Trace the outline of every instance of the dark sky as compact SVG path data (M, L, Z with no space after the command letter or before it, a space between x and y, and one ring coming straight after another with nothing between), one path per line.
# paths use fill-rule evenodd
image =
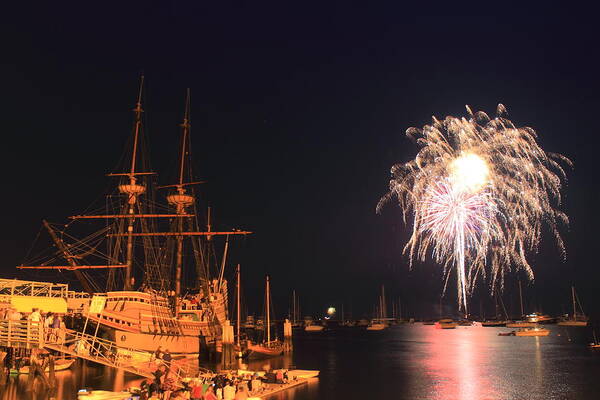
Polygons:
M243 264L246 294L255 313L262 303L262 278L268 272L272 277L277 312L284 313L293 287L299 292L303 311L316 314L330 304L344 304L358 317L372 308L382 282L393 297L401 297L406 308L421 315L433 314L441 288L441 272L434 264L417 264L411 273L401 250L410 228L401 224L399 210L390 204L380 216L375 214L376 201L386 192L390 166L413 157L417 148L404 134L407 127L428 124L431 116L464 115L464 104L493 113L498 102L505 104L513 122L534 127L545 150L564 153L576 163L565 191L564 209L572 218L571 228L563 230L569 256L564 264L550 243L533 258L537 281L526 289L527 305L558 313L569 301L569 285L574 281L585 307L593 313L600 303L594 292L600 277L597 266L597 148L599 97L597 31L591 21L573 17L511 16L420 16L402 7L354 8L342 3L326 6L291 5L257 6L256 2L201 2L169 1L158 7L127 2L114 6L99 2L93 7L26 4L5 17L0 29L3 40L0 60L3 193L1 246L2 276L13 278L44 217L56 223L83 210L103 193L112 181L103 175L115 168L131 130L133 108L140 72L145 72L147 129L153 167L166 182L173 170L185 89L191 87L195 172L209 183L202 190L202 200L213 204L218 225L249 229L257 233L237 244L232 261ZM517 304L514 286L520 274L509 275L505 302ZM444 300L449 311L456 307L452 290ZM476 292L475 304L488 296L485 288ZM60 280L73 280L67 273Z

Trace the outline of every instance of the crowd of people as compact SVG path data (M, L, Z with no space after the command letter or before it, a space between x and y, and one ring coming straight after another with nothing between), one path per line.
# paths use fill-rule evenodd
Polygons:
M60 332L64 332L65 324L61 315L51 312L44 313L43 311L38 308L32 308L32 311L28 313L21 312L14 307L8 307L0 310L0 320L19 321L31 321L32 323L44 328L45 340L48 341L57 341L62 336Z
M257 373L239 375L235 373L202 375L191 379L185 379L180 382L176 382L174 377L165 365L160 365L154 373L154 379L150 382L145 381L142 385L141 400L180 400L184 399L199 400L246 400L252 397L260 396L267 388L266 384L283 384L288 383L287 371L281 370L274 372L266 372L262 377Z

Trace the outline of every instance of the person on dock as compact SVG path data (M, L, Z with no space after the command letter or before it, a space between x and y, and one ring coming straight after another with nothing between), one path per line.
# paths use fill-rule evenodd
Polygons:
M38 322L38 324L41 320L42 319L41 314L38 308L33 308L31 313L28 318L28 320L34 322Z
M43 322L45 334L45 340L48 341L52 341L53 337L52 330L52 325L54 318L53 313L49 311L44 319L44 324Z
M203 394L203 386L199 378L195 378L192 382L191 387L191 400L202 400Z
M229 380L227 384L223 389L223 399L226 400L233 400L235 397L236 389L232 380Z
M262 392L262 382L259 377L257 373L256 372L253 376L251 381L250 382L250 386L253 393L258 393Z
M158 363L159 365L162 355L162 346L159 346L154 353L154 359L157 365Z
M166 349L164 353L162 355L162 359L167 367L169 370L171 366L172 357L169 351L169 349Z
M234 398L234 400L247 400L249 397L248 391L245 385L243 384L239 384L237 389L238 389Z
M212 386L209 386L205 394L204 395L204 400L218 400L218 399L214 392L214 386L210 385Z

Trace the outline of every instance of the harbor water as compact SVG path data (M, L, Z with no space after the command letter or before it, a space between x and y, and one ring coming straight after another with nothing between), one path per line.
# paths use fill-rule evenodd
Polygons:
M281 400L350 399L436 399L440 400L469 399L573 399L582 400L600 398L600 350L592 350L586 347L592 336L591 328L570 328L550 325L551 335L547 337L500 337L497 333L511 330L506 328L461 327L451 330L442 330L416 323L394 326L382 331L367 331L363 328L343 328L315 333L295 332L294 355L270 360L254 361L248 366L252 369L260 369L269 364L274 368L282 367L321 370L320 379L272 397ZM65 400L76 399L76 390L86 387L108 390L119 390L127 386L139 384L142 380L128 374L81 361L72 370L57 373L58 383L56 398ZM0 389L2 400L26 399L48 399L48 393L38 384L33 393L27 391L27 375L11 377L9 383Z

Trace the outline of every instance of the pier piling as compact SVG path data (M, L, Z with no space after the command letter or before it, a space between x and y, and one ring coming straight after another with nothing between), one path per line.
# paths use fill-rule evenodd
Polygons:
M234 364L236 359L235 360L234 338L233 327L227 319L223 327L222 346L222 364L224 368L228 368Z
M292 325L291 323L287 318L284 323L284 352L286 353L290 353L293 351L292 332Z

